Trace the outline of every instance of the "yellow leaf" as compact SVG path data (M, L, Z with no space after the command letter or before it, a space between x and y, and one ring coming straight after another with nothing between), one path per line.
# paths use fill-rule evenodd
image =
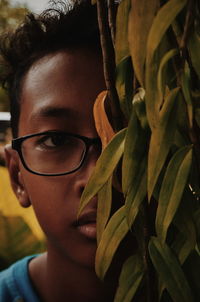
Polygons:
M128 37L130 50L133 64L135 73L138 80L143 88L144 86L144 66L146 54L146 47L148 34L152 24L155 15L159 5L158 0L131 0L131 8L129 16L128 33Z
M32 207L27 208L23 208L20 206L18 201L13 192L10 184L8 172L6 168L2 167L0 167L0 211L1 211L3 215L11 217L19 216L22 217L29 226L34 234L39 240L43 240L44 236L42 231L38 223L34 213Z
M94 112L94 116L96 129L98 134L101 139L102 145L103 150L112 138L114 135L114 131L108 119L105 108L105 103L107 95L107 91L102 91L98 96L95 102L93 112Z

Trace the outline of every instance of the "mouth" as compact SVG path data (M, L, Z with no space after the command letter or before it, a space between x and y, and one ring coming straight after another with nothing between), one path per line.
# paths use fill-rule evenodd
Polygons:
M96 211L91 211L86 213L85 213L79 217L79 218L74 224L77 229L80 233L80 234L89 239L96 240Z

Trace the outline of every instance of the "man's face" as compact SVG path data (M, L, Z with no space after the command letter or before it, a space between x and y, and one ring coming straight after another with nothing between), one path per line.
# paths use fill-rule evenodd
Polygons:
M45 56L34 64L27 73L23 82L21 102L21 112L19 122L19 136L20 136L52 130L57 130L64 131L89 137L97 137L93 116L93 104L98 94L105 89L101 60L96 56L85 51L76 51L74 52L60 52ZM20 162L20 180L26 192L27 198L34 208L38 219L47 237L49 251L56 253L70 261L86 266L93 266L96 247L94 218L96 211L96 200L92 200L88 207L84 211L84 213L90 213L83 218L83 226L77 226L77 212L81 195L99 155L99 150L95 147L91 145L88 155L84 164L79 170L71 174L60 176L41 176L35 175L25 170Z

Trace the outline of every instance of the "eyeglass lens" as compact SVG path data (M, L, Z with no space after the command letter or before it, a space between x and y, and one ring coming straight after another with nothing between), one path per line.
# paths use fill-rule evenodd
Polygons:
M63 173L72 171L78 167L82 161L85 153L86 149L85 143L80 139L63 133L52 133L43 135L31 137L23 141L21 148L23 157L26 164L32 171L40 173L51 174Z

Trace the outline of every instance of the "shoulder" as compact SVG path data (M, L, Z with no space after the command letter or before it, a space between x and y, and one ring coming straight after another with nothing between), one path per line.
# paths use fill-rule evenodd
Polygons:
M26 298L27 294L34 296L34 294L32 286L29 277L28 268L28 264L31 259L35 257L36 256L28 256L18 261L12 265L7 269L1 272L0 273L0 302L19 302L26 301ZM33 299L31 300L37 302L37 299Z
M13 286L12 281L12 269L10 266L9 268L1 272L0 273L0 290L1 288L0 295L0 300L1 302L8 301L12 301L12 290Z

